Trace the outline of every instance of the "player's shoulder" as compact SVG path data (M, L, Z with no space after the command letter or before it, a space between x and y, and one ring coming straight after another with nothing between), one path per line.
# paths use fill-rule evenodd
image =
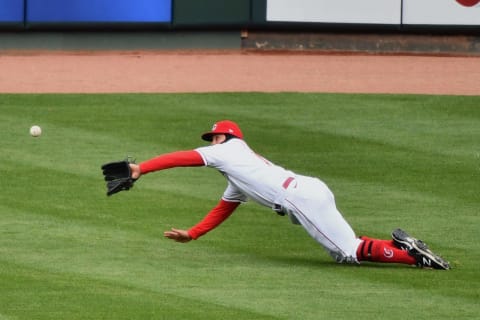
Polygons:
M234 138L231 138L223 143L221 144L236 144L247 145L247 144L243 139L232 137Z
M242 139L236 138L232 138L217 146L225 146L226 149L243 150L250 150L250 148L246 142Z
M219 144L205 146L197 148L196 150L202 153L214 153L218 154L231 153L235 153L242 152L242 150L244 150L249 149L248 145L242 139L234 138L233 139L229 139L229 140Z

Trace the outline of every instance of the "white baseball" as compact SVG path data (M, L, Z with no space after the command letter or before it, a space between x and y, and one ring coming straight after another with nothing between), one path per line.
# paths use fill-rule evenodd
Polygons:
M42 130L40 126L35 125L30 128L30 132L31 136L36 137L40 136L42 132Z

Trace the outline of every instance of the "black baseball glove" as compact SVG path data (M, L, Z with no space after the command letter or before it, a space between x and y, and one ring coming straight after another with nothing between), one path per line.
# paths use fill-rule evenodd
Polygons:
M118 192L131 189L133 187L136 180L132 178L131 169L129 165L130 163L127 159L122 161L106 163L100 168L102 169L107 188L107 196L110 196Z

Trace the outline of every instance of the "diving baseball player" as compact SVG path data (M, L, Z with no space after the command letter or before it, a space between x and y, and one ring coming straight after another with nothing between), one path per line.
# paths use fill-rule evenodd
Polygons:
M359 263L363 261L398 263L437 269L450 269L449 263L431 251L424 242L412 237L399 228L392 232L392 240L382 240L366 237L357 237L336 206L334 196L326 184L317 178L301 175L276 165L253 151L244 140L242 132L236 123L228 120L223 120L214 124L211 130L202 135L202 139L212 143L208 146L204 146L193 150L179 151L161 155L137 164L129 163L125 164L113 163L107 164L102 167L107 181L108 195L131 188L134 182L143 175L152 172L177 167L207 166L218 170L227 180L227 186L218 204L197 224L187 230L173 228L165 232L164 236L178 242L186 242L197 239L218 226L233 213L238 206L249 199L275 211L279 214L288 216L292 223L301 225L338 263ZM119 171L126 177L119 179Z

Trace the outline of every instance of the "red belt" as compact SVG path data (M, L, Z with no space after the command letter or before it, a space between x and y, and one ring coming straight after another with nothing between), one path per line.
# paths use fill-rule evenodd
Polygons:
M295 180L295 178L293 177L289 177L283 182L282 187L285 189L287 189L291 183L291 182Z

